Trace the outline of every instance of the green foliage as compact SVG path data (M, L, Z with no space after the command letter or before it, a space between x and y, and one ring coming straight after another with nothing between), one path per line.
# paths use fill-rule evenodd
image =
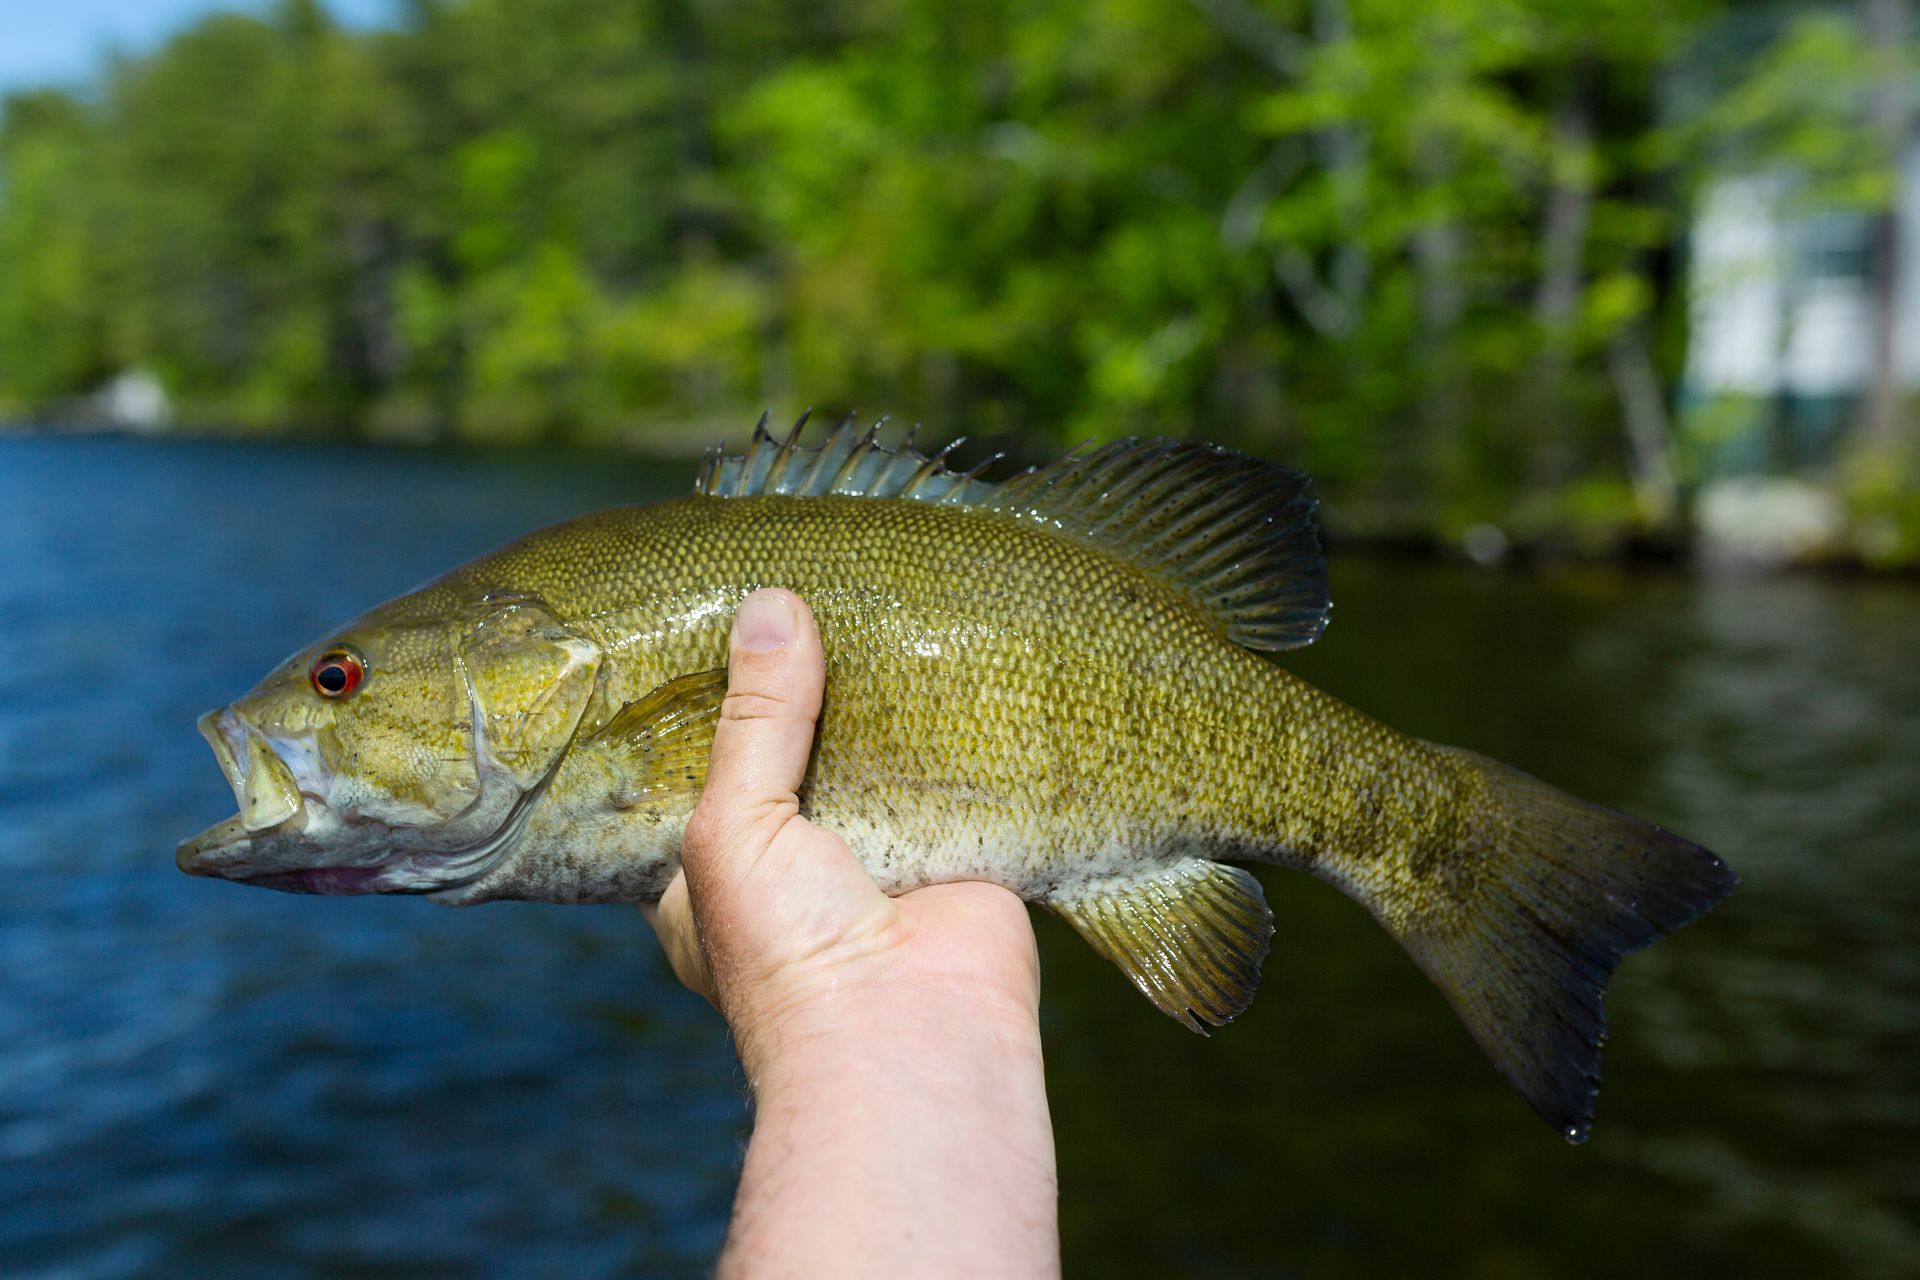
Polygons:
M1574 512L1588 530L1598 494L1628 492L1631 460L1611 358L1629 343L1670 380L1686 311L1673 268L1676 191L1705 166L1791 163L1821 191L1861 205L1886 199L1855 93L1865 54L1842 18L1809 18L1701 71L1673 70L1720 22L1724 5L1690 0L1649 8L1635 0L1050 0L950 5L914 0L698 5L688 0L413 0L396 31L342 32L317 0L285 0L264 17L212 15L149 55L108 64L90 93L16 95L0 122L0 403L53 406L133 364L156 370L193 424L501 441L634 439L688 449L767 405L898 411L941 433L1009 434L1038 454L1078 438L1172 431L1252 446L1315 469L1359 527L1454 527L1531 510ZM1698 99L1684 126L1661 122L1676 79Z
M96 302L104 281L94 251L102 241L98 210L89 198L88 184L97 146L78 103L50 92L10 99L0 134L0 165L4 165L4 216L0 218L0 399L31 402L97 383L113 369L117 353L107 317Z
M1866 101L1873 70L1873 55L1863 32L1841 12L1819 11L1794 17L1706 112L1675 133L1683 142L1711 155L1719 169L1778 169L1784 161L1797 179L1795 196L1810 207L1883 208L1893 195L1893 174L1878 161L1879 143L1872 133Z
M1868 565L1887 568L1920 564L1920 450L1909 449L1904 452L1863 451L1853 458L1848 469L1846 492L1855 550Z

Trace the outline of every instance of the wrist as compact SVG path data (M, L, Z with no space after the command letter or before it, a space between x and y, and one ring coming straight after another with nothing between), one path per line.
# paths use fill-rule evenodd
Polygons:
M879 1077L947 1091L964 1090L1030 1070L1037 1075L1042 1057L1036 1000L984 986L959 992L921 984L892 987L869 983L833 983L754 1004L752 1013L729 1018L751 1089L763 1104L786 1091L844 1084L862 1088Z
M1037 1019L1030 1005L909 989L812 1000L790 1009L742 1054L755 1095L757 1114L721 1276L757 1275L775 1258L790 1272L855 1277L925 1274L1057 1275L1056 1182Z

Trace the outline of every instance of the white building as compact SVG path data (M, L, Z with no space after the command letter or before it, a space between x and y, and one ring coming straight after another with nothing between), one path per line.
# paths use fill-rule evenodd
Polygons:
M1706 184L1695 207L1689 238L1690 342L1681 398L1685 418L1711 474L1822 467L1833 460L1872 379L1874 304L1869 285L1871 219L1863 213L1810 209L1783 174L1724 177ZM1899 384L1920 391L1920 202L1905 199L1900 205L1895 364ZM1904 166L1903 190L1920 193L1920 149L1914 150Z
M165 427L171 421L171 405L164 387L151 370L135 367L124 370L90 397L89 416L108 425L139 432L153 432Z

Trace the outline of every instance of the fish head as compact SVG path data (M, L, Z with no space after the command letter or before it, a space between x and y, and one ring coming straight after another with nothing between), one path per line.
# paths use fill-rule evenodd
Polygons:
M444 892L470 884L511 851L530 810L563 758L592 698L602 655L596 643L561 622L536 596L494 593L469 600L432 588L377 608L292 655L244 696L201 717L199 725L235 794L239 813L178 847L181 870L295 892L335 894Z

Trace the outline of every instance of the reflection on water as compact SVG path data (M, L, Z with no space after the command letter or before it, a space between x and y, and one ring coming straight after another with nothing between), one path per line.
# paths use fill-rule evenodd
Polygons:
M1072 993L1056 1007L1055 1095L1076 1127L1108 1129L1104 1148L1062 1146L1068 1227L1076 1256L1122 1266L1130 1256L1193 1274L1372 1275L1421 1270L1470 1275L1920 1275L1920 837L1920 592L1907 585L1807 580L1725 582L1583 570L1543 579L1414 565L1335 562L1336 622L1323 642L1288 665L1403 729L1492 752L1585 795L1652 817L1721 851L1743 875L1742 889L1706 921L1627 961L1611 989L1612 1040L1593 1142L1577 1150L1555 1143L1482 1063L1444 1006L1357 908L1320 886L1265 874L1280 928L1262 996L1246 1019L1203 1045L1161 1045L1145 1021ZM1058 936L1046 957L1056 992L1063 968L1101 977Z
M299 899L188 879L171 869L171 843L232 807L192 721L326 625L529 526L599 505L680 490L686 468L217 446L0 441L0 615L9 621L0 696L0 1273L80 1275L698 1275L722 1228L746 1121L736 1070L712 1014L669 982L645 934L624 910L501 905L450 913L416 901ZM1287 664L1403 729L1494 753L1590 797L1654 817L1728 856L1744 887L1706 922L1627 962L1612 991L1614 1039L1593 1142L1568 1149L1488 1069L1441 1000L1356 906L1303 877L1263 872L1280 926L1262 995L1245 1019L1203 1041L1166 1022L1051 918L1040 922L1069 1272L1295 1276L1910 1275L1920 1266L1920 666L1920 592L1910 585L1812 580L1711 582L1588 571L1545 577L1342 560L1334 566L1337 618L1324 643Z

